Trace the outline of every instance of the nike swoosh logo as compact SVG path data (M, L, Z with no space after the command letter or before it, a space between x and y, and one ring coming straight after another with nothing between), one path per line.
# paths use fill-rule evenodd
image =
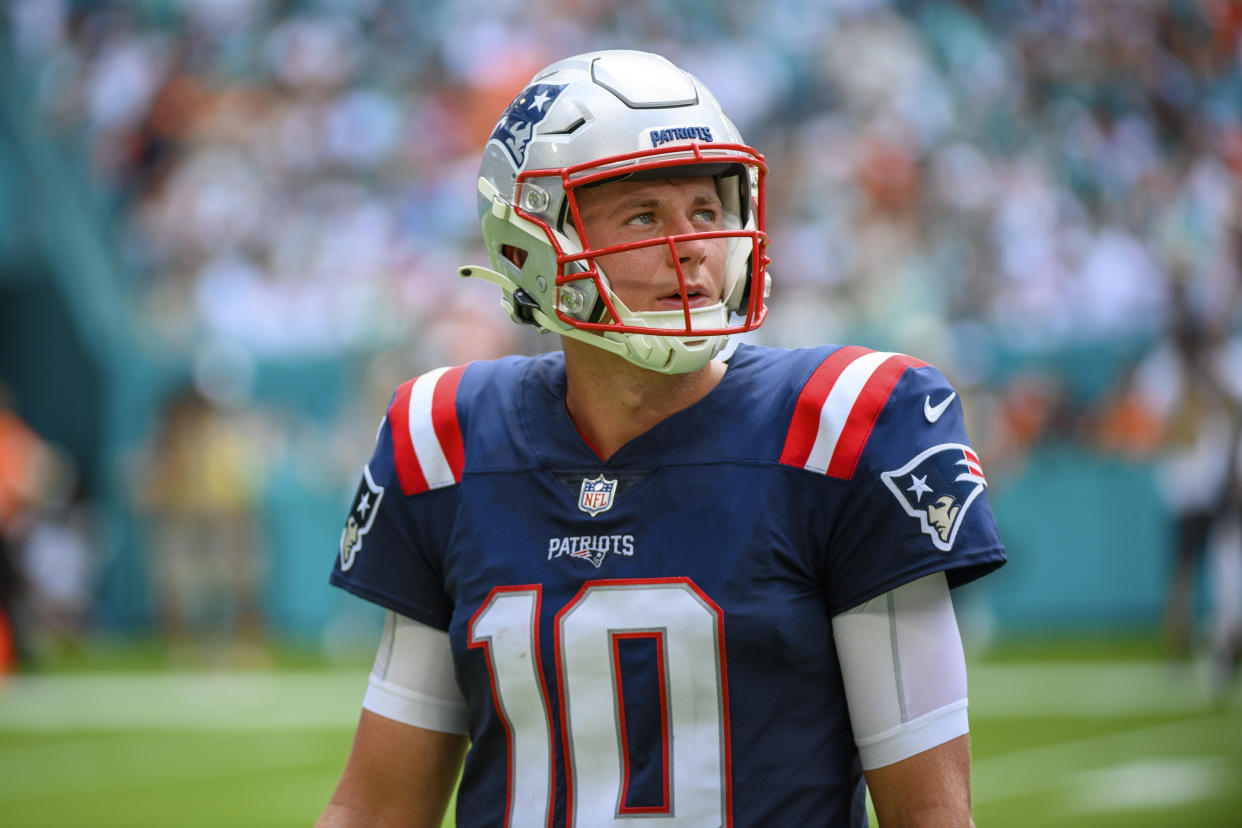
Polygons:
M926 396L924 402L924 414L928 422L933 424L937 422L950 404L956 396L956 392L951 392L949 396L939 403L933 406L930 399L930 395Z

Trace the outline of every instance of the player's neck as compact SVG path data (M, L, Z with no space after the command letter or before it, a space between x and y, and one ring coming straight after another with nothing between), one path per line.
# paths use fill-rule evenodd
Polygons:
M690 406L708 394L724 376L726 365L715 359L699 371L685 374L662 374L638 367L620 357L587 344L566 338L564 344L567 384L567 409L580 433L603 458L608 458L626 443L650 429L668 417Z

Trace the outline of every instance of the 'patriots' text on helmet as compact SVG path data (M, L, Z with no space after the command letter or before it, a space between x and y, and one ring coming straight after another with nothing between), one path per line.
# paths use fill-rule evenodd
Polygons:
M478 182L480 218L492 268L463 267L459 274L493 281L503 289L503 305L514 319L602 347L642 367L665 373L697 371L722 349L729 335L758 328L767 313L764 301L768 291L764 202L765 165L762 156L746 144L710 92L699 81L660 56L636 51L601 51L559 61L538 74L505 111L486 145ZM701 175L713 177L724 213L723 229L656 237L635 245L593 248L582 229L577 200L578 188L620 179L680 178ZM723 296L710 305L693 308L678 264L682 310L630 310L613 291L598 258L637 246L668 246L676 254L678 242L709 238L727 240Z

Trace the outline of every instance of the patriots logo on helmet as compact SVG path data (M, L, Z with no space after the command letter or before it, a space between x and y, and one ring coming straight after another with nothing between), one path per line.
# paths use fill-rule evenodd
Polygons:
M357 489L346 524L342 532L339 545L341 571L347 571L352 567L361 548L364 537L371 529L384 493L383 489L375 484L368 467L364 465L362 478Z
M978 457L968 445L947 443L932 447L920 453L900 468L882 473L881 478L907 514L919 521L921 531L930 536L934 546L941 551L950 551L968 509L987 485Z
M535 127L545 119L553 103L565 88L567 84L533 84L521 92L508 107L497 124L489 139L499 141L506 149L519 169L524 165L527 146L533 136Z

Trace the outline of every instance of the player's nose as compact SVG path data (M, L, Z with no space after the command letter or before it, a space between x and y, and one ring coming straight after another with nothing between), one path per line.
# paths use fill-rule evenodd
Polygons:
M700 237L696 238L685 238L686 235L693 234L701 231L693 225L689 219L683 216L671 222L669 227L670 243L670 266L674 257L682 265L701 263L708 253L708 240Z

